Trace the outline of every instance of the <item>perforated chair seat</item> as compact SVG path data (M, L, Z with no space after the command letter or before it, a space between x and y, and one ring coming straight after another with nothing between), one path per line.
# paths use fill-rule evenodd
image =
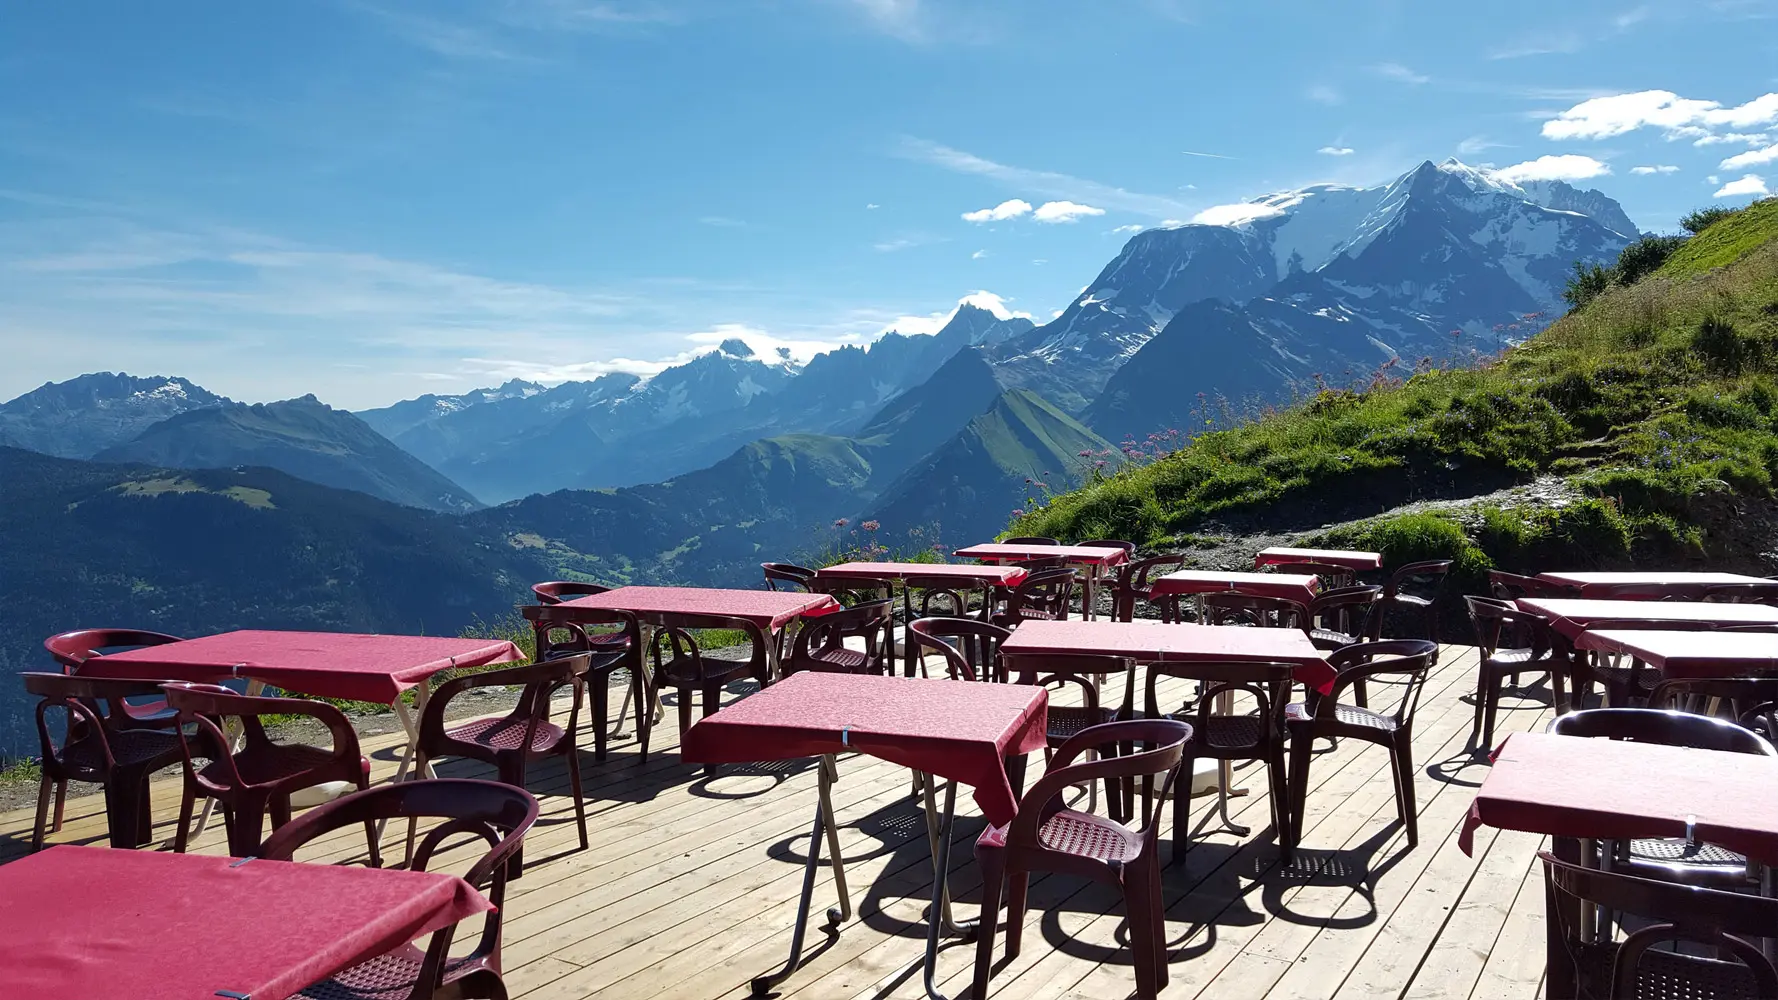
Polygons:
M1626 667L1605 666L1593 668L1593 677L1610 687L1620 690L1628 688L1634 675L1638 689L1642 692L1651 692L1660 678L1659 672L1648 668L1636 671Z
M1333 630L1316 628L1310 631L1309 636L1312 643L1317 649L1327 651L1335 650L1364 641L1361 637Z
M446 736L450 739L498 750L519 750L529 720L507 716L472 720L447 729ZM553 723L544 722L539 724L532 738L530 749L535 752L545 752L559 744L566 736L566 729Z
M1063 853L1114 863L1123 863L1137 858L1141 852L1141 838L1137 833L1110 819L1064 808L1053 815L1038 828L1037 838L1044 847Z
M808 656L812 667L817 670L844 673L865 673L870 667L870 657L863 651L846 648L833 648L811 651Z
M1743 998L1754 1000L1759 996L1758 985L1746 966L1740 963L1689 955L1651 948L1640 957L1633 981L1621 996L1638 1000L1697 1000L1701 998ZM1604 990L1611 980L1618 944L1577 944L1576 961L1585 980Z
M116 730L109 734L108 739L114 759L119 767L147 763L166 756L170 763L182 759L178 737L172 730ZM61 758L68 767L93 771L104 767L104 754L96 738L89 736L65 748Z
M299 744L275 744L268 747L248 747L235 755L234 762L242 780L249 784L264 784L332 764L338 759L331 750ZM223 762L212 762L198 772L206 779L221 785L233 785L233 779Z
M1633 839L1628 847L1632 862L1642 860L1665 864L1680 863L1689 866L1705 866L1745 871L1747 861L1744 856L1712 844L1690 844L1682 838Z
M1394 718L1356 706L1341 703L1335 706L1334 715L1337 722L1349 725L1373 729L1383 732L1395 732L1399 727ZM1287 707L1287 716L1293 720L1304 720L1308 718L1307 711L1301 703L1293 703Z
M346 970L326 980L312 984L293 996L291 1000L407 1000L420 978L424 954L419 948L409 945L395 951L381 955ZM447 962L444 980L447 987L453 982L453 974L468 971L469 962L459 959ZM469 991L466 996L492 996L488 993ZM480 971L482 966L476 962L473 971Z
M1504 669L1508 664L1526 669L1548 669L1555 661L1547 651L1543 657L1534 656L1536 651L1530 648L1505 648L1496 650L1494 654L1486 659L1486 665Z
M1051 706L1048 711L1047 738L1053 742L1063 740L1089 727L1114 721L1117 716L1116 710L1107 708L1092 709L1067 706Z

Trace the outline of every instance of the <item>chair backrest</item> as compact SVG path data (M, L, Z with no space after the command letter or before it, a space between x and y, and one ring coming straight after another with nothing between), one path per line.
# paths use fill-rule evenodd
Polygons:
M1007 831L1008 847L1054 857L1067 855L1044 846L1036 834L1042 823L1062 808L1061 793L1071 786L1107 779L1144 779L1145 785L1158 775L1163 776L1158 796L1143 796L1154 804L1137 833L1143 838L1144 854L1155 850L1162 815L1167 811L1162 806L1177 776L1185 743L1193 737L1192 726L1170 719L1144 719L1112 722L1084 728L1057 748L1045 773L1021 799L1017 815ZM1073 763L1083 752L1111 746L1137 745L1135 752L1106 755L1084 763Z
M1578 597L1581 589L1570 585L1550 583L1536 578L1498 570L1490 570L1488 574L1491 596L1503 600L1514 600L1526 597Z
M314 718L331 732L334 757L358 757L360 752L356 733L341 710L324 702L298 698L244 695L217 685L179 682L163 684L169 706L178 712L179 736L185 755L188 777L214 792L278 784L278 778L256 784L245 780L236 767L232 742L219 724L226 718L239 720L247 749L272 745L259 717L267 715L302 715ZM229 783L224 785L205 777L193 764L194 758L205 758L219 763Z
M1084 547L1109 548L1116 548L1121 549L1129 556L1133 556L1137 547L1135 543L1126 540L1108 539L1097 539L1077 542L1076 545Z
M1059 539L1042 536L1017 536L1004 539L1001 544L1038 545L1060 545Z
M1025 580L1014 589L1007 602L1004 615L1005 619L1014 621L1031 618L1066 619L1076 576L1070 568L1055 568L1030 571Z
M597 595L608 591L612 588L600 584L574 581L549 581L532 584L531 590L540 603L546 605L555 605L580 597Z
M1400 726L1410 725L1428 673L1437 662L1438 645L1430 640L1414 639L1390 639L1354 644L1328 654L1328 661L1338 674L1333 690L1328 697L1312 696L1310 706L1317 716L1330 717L1342 693L1355 682L1381 676L1394 676L1403 679L1400 699L1392 712L1386 713Z
M925 669L924 656L929 651L939 653L945 662L947 674L951 679L1001 681L1006 679L999 651L1002 643L1012 634L1010 629L972 619L932 617L918 619L908 625L907 635L917 646L916 652L923 673Z
M47 652L67 671L75 670L88 658L103 655L103 650L148 647L181 641L179 637L145 630L99 628L69 631L46 638L43 644Z
M1636 708L1602 708L1570 712L1555 719L1548 726L1547 732L1568 736L1610 739L1768 756L1778 756L1772 745L1757 735L1730 721L1668 709Z
M1778 605L1778 582L1750 582L1712 585L1704 589L1701 599L1707 602L1742 603L1769 605Z
M1293 562L1286 564L1277 564L1266 567L1267 570L1294 575L1312 575L1318 577L1324 588L1345 588L1353 585L1357 578L1357 571L1349 567L1331 564L1314 562Z
M793 591L807 591L811 589L810 584L816 574L816 570L788 563L765 562L760 564L768 590L776 591L781 589Z
M1778 927L1778 900L1583 867L1565 862L1546 851L1539 853L1551 889L1584 903L1640 918L1637 929L1615 944L1596 943L1569 922L1569 914L1589 909L1588 905L1554 907L1549 919L1560 922L1560 935L1570 953L1582 959L1574 963L1579 981L1575 995L1607 997L1778 997L1778 969L1753 941ZM1703 958L1650 946L1669 942L1684 942L1712 949L1719 958Z
M1383 587L1375 585L1357 585L1337 588L1320 593L1306 606L1309 627L1327 629L1364 638L1377 638L1373 633L1380 629L1379 602L1383 594Z
M161 694L162 681L94 678L46 672L25 672L20 675L25 691L42 699L37 706L35 715L43 761L60 766L67 745L86 739L94 740L99 751L96 759L102 773L108 773L115 763L108 734L130 727L131 719L123 706L126 698ZM50 725L50 714L59 709L67 715L62 728L62 745L58 747Z
M1551 649L1548 623L1538 616L1518 610L1510 601L1467 595L1464 598L1475 633L1481 657L1486 660L1502 649L1529 649L1531 660L1541 660Z
M1117 576L1112 584L1113 600L1113 617L1120 621L1133 621L1138 601L1151 599L1151 577L1158 573L1162 574L1184 568L1189 558L1183 553L1173 552L1160 554L1129 562L1117 568Z
M521 615L533 624L535 660L545 660L592 651L604 652L614 649L639 649L641 633L639 619L631 612L618 609L596 609L574 608L572 617L567 617L563 611L551 611L557 605L544 604L521 607ZM608 631L602 631L594 626L618 626ZM627 645L619 636L627 638Z
M782 667L785 674L808 670L827 672L860 672L839 664L829 654L845 649L845 640L851 638L862 639L865 645L862 672L885 673L889 671L892 646L893 600L883 599L805 619L796 636L790 657Z
M669 675L694 680L705 677L704 658L698 641L691 631L674 626L660 626L655 629L649 651L656 674L665 665ZM760 625L748 619L717 616L699 616L704 628L740 631L747 635L752 650L747 667L758 679L766 680L769 638ZM736 668L732 661L720 661L724 671Z
M1261 741L1273 741L1283 738L1285 718L1296 666L1290 663L1255 661L1230 661L1226 662L1159 662L1148 665L1144 701L1145 712L1150 717L1158 717L1163 714L1158 691L1158 681L1163 675L1205 682L1198 695L1194 727L1204 732L1218 695L1246 693L1255 700L1257 718L1262 722Z
M960 582L957 578L942 576L908 576L903 579L904 595L910 612L909 617L933 617L936 613L931 609L940 602L948 608L946 614L951 617L966 617L969 612L968 597L973 588L966 582ZM916 609L913 596L916 591L920 594Z
M1201 599L1207 619L1206 624L1217 625L1232 625L1308 629L1310 619L1307 607L1300 601L1228 591L1203 595Z
M484 891L495 907L485 916L481 939L470 957L488 959L498 968L502 917L510 863L540 813L536 799L522 788L484 780L458 779L429 779L377 785L311 809L278 829L262 845L260 855L267 860L294 861L298 848L333 831L370 822L409 818L442 820L419 843L413 855L412 869L424 871L446 838L464 833L487 841L491 847L462 876L472 885ZM422 983L436 985L441 981L454 929L448 926L435 933L428 947L420 978Z
M552 697L562 686L573 686L573 703L570 714L569 732L574 731L582 699L581 687L595 657L595 653L583 652L523 665L481 671L456 677L439 686L430 696L420 723L419 743L428 755L454 754L466 750L477 754L487 752L447 737L446 716L450 701L466 690L485 687L520 687L520 695L507 718L528 720L522 739L513 745L514 750L533 747L536 731L550 719Z
M1455 561L1447 559L1414 561L1401 565L1392 571L1385 586L1384 598L1392 598L1403 591L1404 585L1420 581L1430 581L1432 593L1423 595L1435 603L1443 594L1448 580L1449 570Z

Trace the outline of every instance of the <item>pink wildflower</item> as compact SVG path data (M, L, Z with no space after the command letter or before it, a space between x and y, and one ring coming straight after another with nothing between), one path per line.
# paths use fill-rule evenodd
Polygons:
M848 518L838 518L833 521L833 526L837 528L844 528L850 523Z
M868 520L861 523L860 527L867 532L873 532L879 529L880 525L878 521L874 520Z

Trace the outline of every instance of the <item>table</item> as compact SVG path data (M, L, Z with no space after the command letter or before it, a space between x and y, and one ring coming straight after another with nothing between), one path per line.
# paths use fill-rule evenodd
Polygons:
M1069 563L1087 567L1083 583L1083 616L1089 619L1096 617L1096 594L1100 576L1104 571L1126 563L1130 554L1121 547L1011 543L984 543L956 550L952 554L957 557L978 559L987 562L1004 562L1060 557Z
M418 736L415 714L423 714L429 694L429 678L444 670L521 661L525 656L513 642L493 639L289 631L241 630L89 658L77 671L82 676L218 683L235 678L249 679L247 694L258 695L267 684L310 696L375 702L390 705L409 738L394 780L403 781L415 756ZM412 713L400 697L409 688L416 692ZM204 814L207 818L212 800L206 802Z
M1606 630L1582 632L1575 643L1577 649L1630 655L1671 678L1726 677L1778 674L1778 634L1758 633L1661 631L1657 630Z
M721 627L723 623L715 619L732 618L750 621L767 634L766 653L770 675L777 676L779 648L776 633L799 618L841 610L841 605L832 595L783 591L679 587L627 586L549 606L549 612L559 620L573 620L573 609L618 610L631 612L648 625L659 627Z
M1471 855L1475 832L1481 825L1553 836L1558 857L1584 863L1591 854L1574 840L1618 840L1687 836L1688 823L1697 838L1742 854L1766 866L1765 881L1769 890L1771 867L1778 864L1778 776L1778 760L1761 756L1642 743L1523 732L1511 734L1495 755L1494 764L1476 794L1459 835L1459 847ZM1547 918L1550 997L1566 997L1573 972L1554 913Z
M1731 625L1778 624L1778 609L1762 605L1700 602L1603 600L1556 598L1521 598L1516 603L1520 609L1545 619L1557 633L1572 642L1591 622L1608 620L1669 621L1704 621L1720 626Z
M1726 584L1769 583L1774 582L1763 578L1723 572L1636 571L1632 572L1547 572L1538 574L1536 580L1580 588L1582 598L1597 597L1619 587L1647 588L1648 593L1659 596L1675 593L1695 594L1708 587Z
M910 578L928 578L954 580L966 590L982 589L983 593L982 619L986 620L992 612L992 587L1015 587L1024 581L1029 572L1023 568L1014 566L861 561L837 564L817 570L815 581L904 581ZM904 630L903 641L906 675L914 676L919 654L911 637ZM904 588L904 624L914 620L910 593Z
M0 909L0 989L9 1000L190 1000L214 997L283 1000L310 984L493 907L462 878L444 874L63 845L0 866L0 897L13 903Z
M789 959L781 970L752 980L754 996L763 995L794 972L801 959L824 827L842 907L828 912L830 926L845 920L849 910L828 788L835 775L835 754L857 751L947 780L941 821L930 814L934 796L930 778L924 778L935 873L923 979L929 996L943 1000L934 987L938 942L948 909L947 879L957 783L969 784L988 822L1003 826L1015 817L1019 801L1005 762L1046 746L1048 691L1038 686L802 671L694 723L681 744L681 759L691 763L735 763L821 756L822 795L816 811Z
M1151 581L1151 597L1174 595L1196 595L1232 591L1250 596L1286 599L1306 604L1313 600L1319 590L1319 577L1284 573L1233 572L1206 570L1183 570L1164 575Z
M1259 552L1255 559L1255 568L1273 565L1284 565L1296 563L1318 563L1343 567L1358 571L1379 569L1382 565L1382 558L1379 553L1353 550L1330 550L1284 547L1270 547Z

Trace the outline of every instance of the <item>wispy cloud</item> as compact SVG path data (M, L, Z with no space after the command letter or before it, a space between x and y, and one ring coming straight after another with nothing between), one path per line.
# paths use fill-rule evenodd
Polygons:
M378 20L396 37L445 58L469 60L519 61L537 59L540 49L564 35L638 30L653 26L676 24L685 19L679 9L647 0L513 0L476 8L476 13L457 19L443 17L430 5L406 6L351 0L348 6Z
M1371 66L1369 71L1383 78L1406 84L1417 86L1431 82L1431 77L1425 74L1417 72L1404 65L1394 62L1386 62Z
M971 259L979 260L990 256L989 250L984 249L978 249L971 254Z
M1336 106L1344 103L1344 95L1333 86L1321 83L1310 85L1305 91L1305 97L1313 102L1329 106Z
M921 232L899 234L872 244L872 249L879 252L890 253L946 242L944 237Z
M1145 227L1135 224L1129 224L1116 227L1109 232L1112 234L1131 234L1142 231Z
M1316 150L1317 154L1329 156L1338 157L1350 156L1355 152L1354 148L1342 146L1323 146Z
M1570 180L1585 179L1611 174L1610 165L1585 155L1564 154L1542 156L1535 159L1512 165L1495 171L1496 176L1514 183L1544 180Z
M1561 31L1557 32L1541 32L1530 34L1488 51L1486 56L1492 60L1504 60L1551 54L1568 54L1580 51L1585 41L1578 32Z
M1724 159L1719 165L1720 169L1729 170L1742 168L1770 163L1778 162L1778 143L1761 149L1752 150Z
M995 206L963 213L961 218L966 221L979 224L997 221L1004 221L1028 214L1033 210L1033 205L1022 199L1009 199Z
M1492 148L1505 148L1507 144L1491 140L1483 135L1473 135L1461 141L1457 147L1457 152L1462 155L1473 155Z
M1185 206L1172 198L1129 191L1121 188L1056 172L1037 170L1003 164L925 139L903 138L896 150L897 155L960 173L987 177L1016 190L1057 200L1065 200L1160 218L1176 216L1186 210Z
M1755 174L1747 174L1738 179L1727 183L1714 192L1714 197L1721 198L1743 196L1764 197L1771 193L1762 177Z
M1182 155L1202 158L1206 158L1226 160L1233 160L1238 159L1235 157L1211 152L1188 150L1181 150Z
M706 215L698 218L697 222L703 225L721 228L739 228L744 227L748 224L741 220L730 217L717 215Z
M1041 223L1058 224L1073 223L1084 217L1103 216L1106 210L1097 207L1068 201L1052 201L1040 205L1033 213L1033 219Z
M1235 226L1284 214L1282 210L1274 206L1249 202L1214 206L1196 213L1191 219L1192 223L1204 225Z
M1668 174L1677 172L1680 168L1675 165L1664 165L1639 165L1631 168L1630 173L1634 175L1645 175Z

